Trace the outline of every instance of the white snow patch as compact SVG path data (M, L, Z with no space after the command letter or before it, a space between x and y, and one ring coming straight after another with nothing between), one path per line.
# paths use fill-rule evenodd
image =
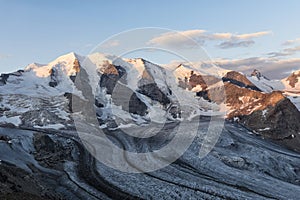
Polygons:
M262 111L262 114L265 119L266 117L267 112L268 114L268 110L266 109Z
M274 91L279 90L283 90L285 87L283 83L279 80L270 80L263 78L265 77L260 77L260 79L259 79L255 76L247 76L248 80L250 81L257 87L264 92L268 93Z
M267 127L263 129L257 129L260 131L266 131L271 129L268 127Z
M6 124L10 123L16 126L19 126L22 122L20 118L20 116L9 117L3 116L1 117L0 118L0 124Z
M192 88L191 92L192 91L193 92L197 92L202 91L202 89L201 85L196 85L196 87Z
M48 124L50 125L41 126L35 125L34 128L50 129L54 129L58 130L66 127L62 124Z

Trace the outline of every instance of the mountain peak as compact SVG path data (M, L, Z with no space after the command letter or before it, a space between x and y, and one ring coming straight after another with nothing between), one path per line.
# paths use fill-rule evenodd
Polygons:
M286 83L287 86L291 88L300 88L300 70L296 71L294 71L291 75L284 79L283 82Z
M262 77L263 78L267 80L270 80L262 74L259 70L255 69L254 69L252 73L249 75L252 77L256 77L259 81Z

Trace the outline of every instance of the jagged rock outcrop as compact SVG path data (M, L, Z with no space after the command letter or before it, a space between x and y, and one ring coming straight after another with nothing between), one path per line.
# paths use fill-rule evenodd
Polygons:
M1 74L0 77L0 86L5 85L7 80L9 76L8 74Z
M263 75L262 74L259 70L255 69L254 69L252 73L251 72L250 76L255 76L259 81L262 77L263 78L267 80L271 80L269 79Z
M169 88L165 88L168 90L166 91L162 91L155 80L155 72L150 71L152 70L150 66L149 68L148 65L153 65L157 68L163 72L164 72L164 69L159 66L149 62L143 59L141 59L145 67L144 71L143 71L141 79L138 82L138 89L137 91L142 94L147 96L151 99L160 103L165 106L171 103L170 99L167 96L172 94L172 92Z
M260 89L256 87L253 83L246 78L246 76L238 72L234 71L231 71L229 72L221 79L225 82L229 82L236 85L240 87L247 88L258 91L262 91Z
M279 94L270 93L269 98L265 98L267 102L264 104L267 105L264 109L260 109L256 110L250 114L242 116L239 116L240 122L244 124L249 128L259 133L265 137L273 140L279 143L284 145L293 150L300 152L300 113L293 103L292 104L288 98L280 97ZM272 99L274 104L272 106Z
M146 114L147 112L147 107L144 102L141 101L138 97L135 91L132 90L124 84L126 84L126 71L123 67L114 65L107 62L102 66L101 70L100 79L100 84L99 82L100 87L106 88L106 93L112 95L112 99L115 104L122 107L125 111L135 114L142 115L142 116Z
M300 77L300 71L296 71L298 72L294 72L288 77L286 78L288 79L286 79L291 87L294 88L299 81Z
M23 72L24 74L24 70L19 70L17 71L12 73L2 74L0 76L0 86L2 86L6 84L8 79L10 76L14 76L18 77L22 75Z
M206 99L219 103L225 100L226 104L229 109L227 116L228 119L235 119L248 128L256 132L266 138L271 139L276 142L280 143L293 150L300 151L300 139L299 135L300 131L300 113L293 103L279 91L274 91L270 93L265 93L238 86L229 82L224 82L225 96L223 97L216 95L219 88L212 88L212 89L197 93Z
M112 94L115 87L118 81L125 83L126 77L126 71L123 67L119 66L115 66L107 62L106 62L101 69L101 72L100 77L101 75L100 82L100 87L105 87L106 89L107 94Z
M80 71L81 68L79 60L76 58L75 59L73 65L73 70L75 71L75 75L71 75L70 78L73 82L75 82L76 76Z
M209 86L214 84L220 81L220 79L214 76L210 75L201 74L183 65L179 65L176 69L175 71L179 71L177 72L180 73L181 77L178 77L178 86L184 89L186 89L197 92L206 90Z
M49 83L50 88L51 87L55 87L57 86L59 82L58 77L58 73L57 69L53 68L52 68L49 73L50 73L50 79L51 79Z

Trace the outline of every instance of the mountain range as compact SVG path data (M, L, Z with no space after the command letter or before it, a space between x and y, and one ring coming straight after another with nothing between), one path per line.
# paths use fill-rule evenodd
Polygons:
M120 58L115 56L98 53L86 56L81 56L74 53L68 53L47 64L39 64L35 63L28 65L25 69L6 74L0 74L0 124L4 126L31 127L62 129L74 128L72 113L78 113L72 104L72 99L85 101L89 94L96 98L90 100L98 109L97 116L101 127L113 128L146 124L150 121L161 123L167 120L179 120L184 117L190 119L197 116L220 116L239 123L265 138L281 143L293 150L300 151L300 111L300 70L281 80L270 80L255 69L249 76L239 72L223 69L216 66L211 66L206 69L195 63L182 63L177 66L165 65L163 67L141 58L134 59ZM87 82L83 88L76 87L76 79L79 76Z
M24 68L12 73L0 74L0 199L166 199L298 199L300 182L300 135L300 113L300 97L299 70L281 80L271 80L256 70L248 75L214 66L203 66L198 63L181 63L177 65L158 65L141 58L125 58L99 53L83 56L73 53L62 56L47 64L31 64ZM93 150L122 166L130 166L137 169L144 165L142 161L129 155L137 153L155 152L171 143L174 135L182 135L180 142L168 151L169 156L151 155L143 158L157 162L168 159L180 151L180 143L184 143L195 130L195 136L185 152L166 166L152 171L140 173L126 173L108 165L102 160L97 160ZM120 156L114 148L106 152L107 142L98 143L97 137L93 137L96 143L91 149L80 132L92 133L96 125L113 144L124 150ZM205 145L213 146L203 158L199 153ZM214 127L214 121L221 122L221 129Z

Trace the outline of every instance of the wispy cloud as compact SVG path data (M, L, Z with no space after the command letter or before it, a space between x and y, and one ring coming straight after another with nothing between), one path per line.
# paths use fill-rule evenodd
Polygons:
M266 31L250 33L243 34L223 33L211 33L205 30L198 29L194 30L190 30L178 32L166 33L153 38L147 43L153 45L159 45L178 48L192 48L198 45L202 45L206 43L204 42L211 41L224 41L217 46L223 49L241 47L247 47L255 43L253 39L267 35L272 33L270 31Z
M269 52L271 53L267 53L267 56L271 57L269 58L274 58L287 56L291 54L288 53L280 52Z
M292 40L288 40L283 43L281 44L285 46L293 45L299 43L300 43L300 38L299 38Z
M160 34L162 35L152 38L148 43L148 44L153 45L159 45L171 47L190 48L197 46L197 43L201 45L205 44L204 43L205 35L206 30L186 30L188 31L175 32Z
M260 37L271 34L273 32L269 31L260 31L262 32L257 32L244 34L240 34L226 33L217 33L211 34L211 38L214 39L223 39L240 40L247 40L255 38Z
M0 54L0 59L5 59L11 57L13 55L7 54Z
M300 51L300 46L295 46L297 47L287 48L283 50L283 51L291 55Z
M219 48L224 49L232 48L243 47L248 47L254 44L255 42L253 40L237 41L234 40L230 41L222 42L221 44L217 45Z
M120 42L117 40L110 40L106 42L101 45L102 47L107 48L115 47L120 45Z
M269 57L274 58L280 57L289 56L293 55L299 52L300 52L300 46L294 46L296 47L286 48L281 51L275 52L271 52L267 54Z

